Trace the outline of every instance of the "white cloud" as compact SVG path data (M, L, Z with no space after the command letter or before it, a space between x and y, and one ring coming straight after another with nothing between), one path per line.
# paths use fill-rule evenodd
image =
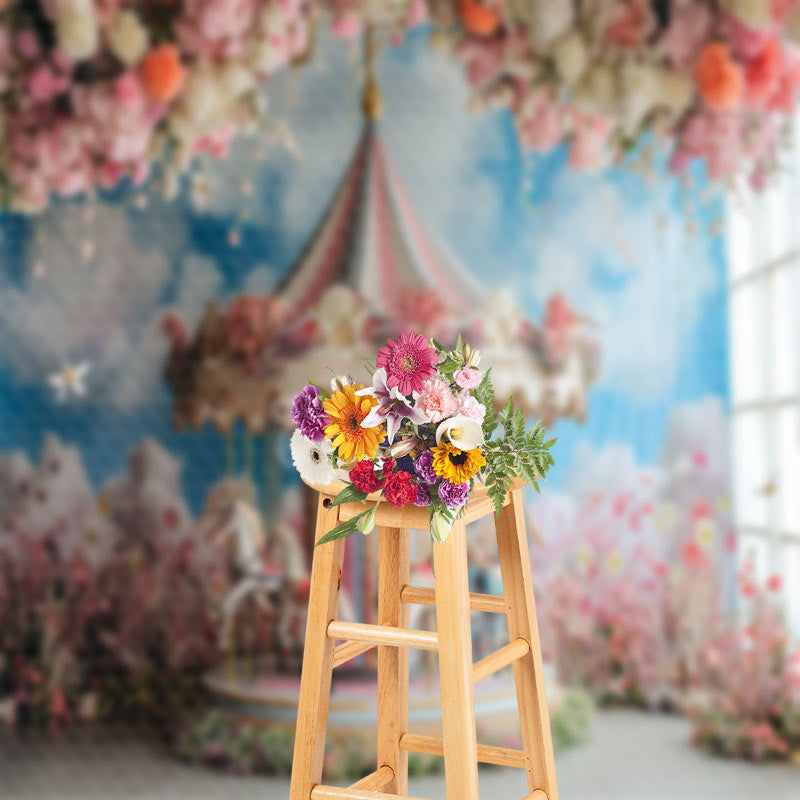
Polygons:
M65 205L37 220L29 259L30 265L40 265L43 271L38 278L31 272L20 285L7 281L0 286L0 362L22 383L43 385L48 374L73 361L88 360L92 365L88 380L88 401L130 410L151 398L159 384L166 342L158 328L165 300L174 297L176 307L194 323L206 300L217 293L221 280L216 268L203 258L187 257L180 266L177 285L173 287L172 263L162 249L148 249L138 244L125 211L117 206L99 204L93 209L94 218L88 218L85 207Z
M700 319L708 296L718 288L718 277L707 237L686 231L686 221L673 205L674 182L664 178L643 197L626 195L622 182L564 173L555 180L546 203L558 212L523 245L533 269L529 285L533 297L543 303L554 291L563 291L574 306L597 323L603 358L602 385L632 395L641 402L654 401L674 387L687 338Z

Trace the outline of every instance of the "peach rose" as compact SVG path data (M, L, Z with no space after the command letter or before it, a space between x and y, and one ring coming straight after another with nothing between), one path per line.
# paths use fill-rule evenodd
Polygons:
M716 42L707 45L701 53L695 67L695 78L699 91L705 102L710 108L719 111L733 110L740 101L744 84L742 69L730 56L727 45Z
M148 95L157 102L168 103L178 95L183 87L186 77L186 72L180 61L178 50L174 45L161 45L150 50L144 58L141 65L141 77Z

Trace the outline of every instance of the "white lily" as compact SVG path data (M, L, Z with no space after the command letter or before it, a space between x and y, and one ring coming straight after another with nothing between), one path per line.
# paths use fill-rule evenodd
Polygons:
M457 415L440 423L436 431L436 439L437 445L441 445L443 438L459 449L465 451L471 450L484 444L484 439L482 427L477 421L461 415Z

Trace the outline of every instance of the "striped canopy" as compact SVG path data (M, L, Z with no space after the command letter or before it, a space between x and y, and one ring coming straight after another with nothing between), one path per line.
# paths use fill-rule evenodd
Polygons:
M389 319L396 316L398 302L404 291L429 288L436 292L451 312L460 317L475 311L485 297L485 291L477 281L422 225L373 122L366 121L358 146L333 198L305 248L277 290L281 299L298 315L312 308L328 286L342 282L356 290L374 311Z

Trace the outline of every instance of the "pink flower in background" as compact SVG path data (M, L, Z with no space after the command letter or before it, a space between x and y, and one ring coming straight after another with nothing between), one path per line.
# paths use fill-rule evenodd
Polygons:
M682 129L677 148L670 161L670 168L676 172L683 172L691 159L700 158L706 160L709 176L714 180L724 180L735 174L742 160L744 152L744 143L742 133L742 119L737 115L705 110L692 115Z
M238 55L242 50L245 39L244 34L254 25L256 6L255 0L185 0L178 30L179 41L188 52L210 57L227 57Z
M32 59L40 55L40 48L38 38L33 30L29 29L25 29L18 32L16 38L16 47L18 52L23 58Z
M610 157L610 152L608 146L608 138L611 128L609 121L603 116L596 114L582 114L576 111L572 114L575 121L573 134L570 141L569 154L569 166L578 171L590 172L599 170L608 164Z
M768 110L789 114L796 108L797 95L800 90L800 57L796 53L784 52L783 70L774 92L767 103Z
M672 64L679 69L686 70L691 67L700 49L707 39L710 31L712 19L709 6L700 0L690 0L686 2L672 4L669 25L662 38L662 44Z
M59 95L64 93L71 87L69 78L56 72L48 64L42 63L30 75L28 79L28 87L32 98L37 101L44 102L50 101Z
M420 409L430 422L438 422L456 415L458 408L458 403L448 383L440 378L433 378L425 381L416 403L416 407Z
M349 10L334 17L330 23L330 28L331 34L337 37L350 40L358 38L361 34L362 30L362 17L353 10Z
M611 20L606 32L606 39L608 43L622 48L638 49L642 46L655 25L655 17L649 0L614 0L610 11Z
M779 86L784 70L784 57L780 43L777 38L771 37L764 42L763 46L755 56L747 61L745 65L745 102L752 108L763 108L769 99L774 96Z
M428 18L427 6L424 0L412 0L409 6L405 22L406 27L413 28L423 24Z
M516 112L517 129L522 148L543 152L549 152L560 143L564 135L560 109L558 105L553 99L549 87L542 86L525 95L517 105Z

